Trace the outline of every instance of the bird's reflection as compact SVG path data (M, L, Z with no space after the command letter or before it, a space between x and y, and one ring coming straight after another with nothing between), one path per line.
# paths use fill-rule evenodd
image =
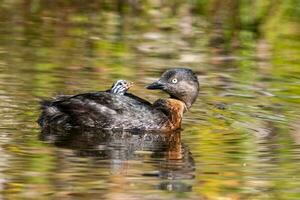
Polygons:
M194 172L195 170L195 166L194 161L188 147L181 142L181 135L180 131L168 132L163 132L117 131L107 131L91 129L87 130L77 129L66 131L51 130L43 130L40 135L40 139L47 142L52 143L58 147L70 149L74 150L75 154L80 157L92 157L97 160L108 160L110 164L110 171L112 175L122 174L129 168L128 161L140 160L155 167L154 172L141 172L141 176L146 177L156 177L161 180L159 185L155 186L159 189L173 191L189 191L192 189L191 185L186 183L195 178ZM144 159L145 155L149 156L147 160Z

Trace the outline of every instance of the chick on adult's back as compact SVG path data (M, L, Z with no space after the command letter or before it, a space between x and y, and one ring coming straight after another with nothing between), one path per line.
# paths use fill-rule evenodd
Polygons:
M172 130L180 128L183 114L194 102L198 96L199 84L196 76L190 69L184 68L176 68L165 71L159 80L153 83L146 88L151 89L160 89L170 94L170 98L158 100L152 104L145 100L127 92L121 94L112 92L113 90L91 93L80 94L73 96L67 96L57 97L53 100L42 102L42 112L39 121L40 126L43 128L49 127L54 128L91 127L103 129L119 129L160 130ZM119 90L124 91L123 89Z

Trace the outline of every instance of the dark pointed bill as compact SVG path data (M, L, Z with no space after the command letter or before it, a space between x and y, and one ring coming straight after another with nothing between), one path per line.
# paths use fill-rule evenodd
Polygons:
M146 87L146 88L151 90L160 89L164 89L164 84L159 81L155 81L157 82L154 82Z

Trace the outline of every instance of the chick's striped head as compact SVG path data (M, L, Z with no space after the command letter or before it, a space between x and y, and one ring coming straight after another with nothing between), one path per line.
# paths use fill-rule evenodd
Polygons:
M125 94L128 90L129 88L133 86L133 83L125 80L119 80L115 82L112 86L110 90L111 93L117 94L121 94L121 95Z

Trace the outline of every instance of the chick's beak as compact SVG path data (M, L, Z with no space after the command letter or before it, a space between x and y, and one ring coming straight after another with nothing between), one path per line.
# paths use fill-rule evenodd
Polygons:
M128 82L128 88L131 88L134 84L134 82Z
M152 83L145 88L152 90L159 89L164 89L164 84L158 80L158 81Z

